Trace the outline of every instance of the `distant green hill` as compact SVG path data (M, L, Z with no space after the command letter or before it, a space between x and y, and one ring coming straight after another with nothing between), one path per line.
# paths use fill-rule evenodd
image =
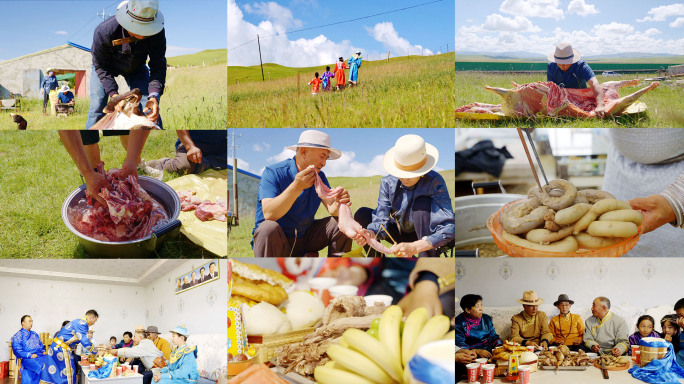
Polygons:
M298 72L303 76L312 78L315 72L322 74L325 70L326 65L330 66L333 72L335 63L330 63L312 67L287 67L272 63L265 63L263 66L264 78L268 80L270 71L270 79L273 80L286 77L296 76ZM239 83L258 81L262 81L261 67L258 65L245 67L241 66L228 66L228 84L232 85L236 84L236 77ZM396 63L419 59L426 60L434 59L436 61L442 60L444 56L449 55L453 58L453 53L445 53L445 54L429 56L405 56L392 58L388 59L390 63ZM387 64L387 59L371 61L365 59L362 64L362 69L365 69L382 64Z
M217 49L213 50L205 50L193 54L176 56L172 57L167 57L167 64L176 67L195 66L210 65L225 64L227 61L227 49Z

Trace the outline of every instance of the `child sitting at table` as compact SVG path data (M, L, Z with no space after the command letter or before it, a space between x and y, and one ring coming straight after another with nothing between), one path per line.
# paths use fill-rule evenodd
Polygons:
M640 340L645 337L653 337L660 338L660 335L654 331L654 319L649 315L644 315L639 317L637 323L637 331L632 334L629 338L630 345L639 345ZM630 356L632 353L631 349L627 351Z
M678 342L680 338L680 332L679 327L677 324L677 315L673 314L669 314L664 316L660 321L662 330L661 337L667 341L673 344L675 353L679 352L680 346Z

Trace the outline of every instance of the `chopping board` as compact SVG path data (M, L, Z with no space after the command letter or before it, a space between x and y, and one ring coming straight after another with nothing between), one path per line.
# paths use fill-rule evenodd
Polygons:
M294 372L290 372L284 375L284 368L276 366L270 369L277 374L281 378L289 383L294 384L315 384L315 382Z

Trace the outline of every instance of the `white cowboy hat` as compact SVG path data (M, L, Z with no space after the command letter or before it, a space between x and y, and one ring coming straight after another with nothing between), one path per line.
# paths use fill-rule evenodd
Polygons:
M438 150L430 144L426 143L422 137L414 134L409 134L401 137L396 141L395 146L386 152L383 161L383 167L390 174L399 178L411 178L421 176L427 173L436 166L439 156Z
M554 53L548 55L547 57L548 61L557 63L558 64L572 64L580 60L581 56L578 50L574 49L570 42L559 42L556 47Z
M68 85L63 85L60 89L59 93L60 92L66 92L70 90L68 89L70 89Z
M51 67L49 67L46 69L46 73L48 73L52 71L53 73L54 71L55 70Z
M133 34L145 36L151 36L160 32L164 27L164 19L162 13L158 11L158 0L131 0L120 3L115 15L117 22L125 29Z
M295 151L298 147L317 148L328 149L330 152L328 160L333 160L341 158L341 153L338 149L330 148L330 137L326 133L315 130L307 130L302 132L299 138L298 144L286 147L288 149Z
M539 298L535 291L531 290L529 291L525 291L522 299L517 300L518 303L525 305L539 305L545 302L544 301L543 299Z

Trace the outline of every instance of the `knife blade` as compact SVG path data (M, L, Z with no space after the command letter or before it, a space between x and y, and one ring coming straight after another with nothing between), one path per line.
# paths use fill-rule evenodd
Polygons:
M605 379L609 379L608 372L606 368L605 361L602 359L600 359L601 364L601 368L604 380ZM602 357L604 354L600 348L599 351L599 352Z

